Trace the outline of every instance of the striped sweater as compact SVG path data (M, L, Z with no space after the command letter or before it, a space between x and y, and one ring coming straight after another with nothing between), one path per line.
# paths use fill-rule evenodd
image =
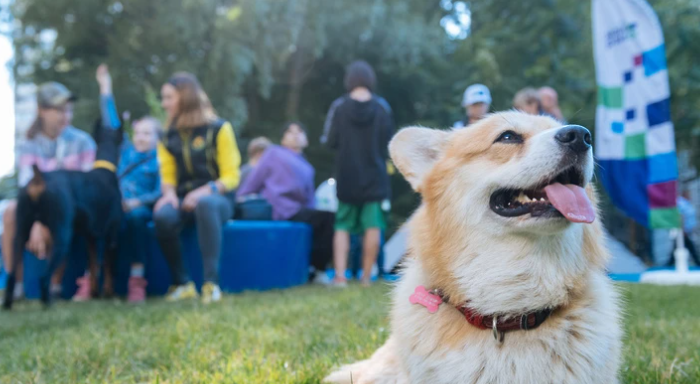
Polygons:
M36 164L41 171L46 172L57 170L67 170L88 171L92 169L96 151L96 144L90 135L74 127L70 126L65 129L57 139L52 139L39 132L33 139L25 139L18 142L16 149L16 162L18 169L18 185L23 188L33 176L32 166Z

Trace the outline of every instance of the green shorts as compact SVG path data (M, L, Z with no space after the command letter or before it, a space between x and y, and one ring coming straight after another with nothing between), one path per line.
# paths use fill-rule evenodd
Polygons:
M359 234L364 233L367 229L378 228L382 230L386 229L387 222L386 217L386 213L382 208L382 202L373 202L365 203L360 205L338 202L338 209L336 215L335 230L346 231L353 234Z

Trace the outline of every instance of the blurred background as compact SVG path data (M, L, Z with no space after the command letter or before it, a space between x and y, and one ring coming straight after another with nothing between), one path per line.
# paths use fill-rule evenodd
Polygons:
M343 68L354 59L366 59L377 71L378 91L392 106L397 127L415 124L446 128L465 114L460 104L463 90L471 83L483 83L492 90L492 110L511 109L513 95L525 86L550 86L558 90L563 114L571 122L595 129L596 86L589 1L574 0L481 0L477 1L425 0L120 0L0 0L0 63L6 63L0 72L0 173L7 175L0 185L0 198L13 195L13 139L28 127L35 113L34 84L52 80L62 82L81 97L76 104L74 126L89 130L99 113L94 71L100 63L110 64L120 110L129 110L133 116L159 113L159 88L174 71L185 70L197 74L220 116L233 122L242 150L253 136L277 137L282 122L296 118L307 125L311 144L305 155L316 169L316 185L332 176L333 154L319 144L324 118L332 101L343 93ZM700 67L695 63L700 49L700 4L695 0L649 0L663 26L672 94L671 103L678 149L681 184L691 189L696 205L700 192L695 170L700 164ZM649 259L648 231L629 220L604 201L608 230L640 257ZM420 201L399 175L393 176L392 228L400 225Z

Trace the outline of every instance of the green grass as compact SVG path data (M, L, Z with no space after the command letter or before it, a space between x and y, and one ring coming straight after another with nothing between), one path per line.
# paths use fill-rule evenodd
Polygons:
M38 303L22 303L11 313L0 313L0 383L316 383L336 365L369 356L387 337L388 288L381 285L367 290L354 286L346 290L305 287L280 292L252 293L227 296L222 303L206 307L196 302L172 304L157 300L135 307L118 302L60 303L49 311L42 311ZM624 361L621 376L624 383L700 383L700 288L623 285L626 301L626 335Z

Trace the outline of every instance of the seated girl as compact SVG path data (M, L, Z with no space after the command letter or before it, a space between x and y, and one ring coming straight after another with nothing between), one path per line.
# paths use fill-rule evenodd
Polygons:
M176 73L161 88L162 104L168 119L163 139L158 144L158 153L163 195L156 204L154 218L156 233L161 249L169 265L173 284L166 300L173 301L195 298L199 295L184 265L182 247L179 240L180 232L187 223L195 223L202 257L204 280L201 293L202 303L218 302L222 296L218 282L219 276L218 269L222 246L224 223L233 217L234 192L239 182L240 155L232 126L229 122L217 117L206 94L194 75L187 73Z

